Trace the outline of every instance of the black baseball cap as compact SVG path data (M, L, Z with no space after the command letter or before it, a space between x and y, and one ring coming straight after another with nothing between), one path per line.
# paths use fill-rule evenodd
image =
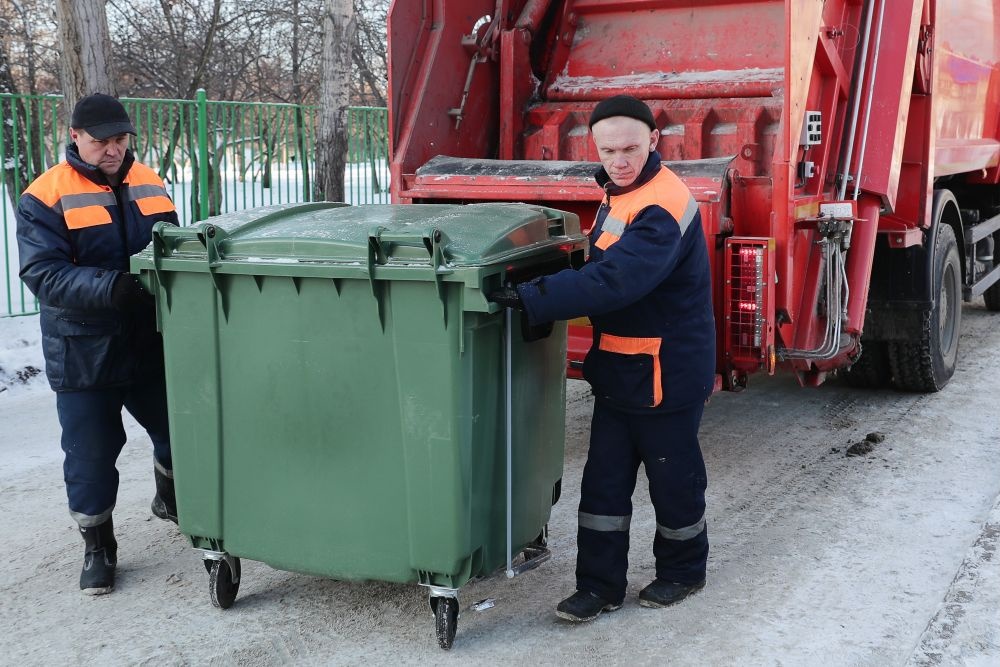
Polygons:
M137 133L123 105L116 97L101 93L96 93L80 99L75 106L72 115L70 124L71 128L84 130L96 139L101 140L114 136L126 133L136 135Z
M630 117L643 122L652 130L657 130L652 112L646 104L637 98L627 95L617 95L606 99L597 104L592 113L589 120L589 127L593 127L598 121L617 116Z

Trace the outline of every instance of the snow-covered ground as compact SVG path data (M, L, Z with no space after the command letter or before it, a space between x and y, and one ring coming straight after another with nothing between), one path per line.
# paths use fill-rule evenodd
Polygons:
M510 581L499 575L469 584L461 590L462 613L454 649L447 654L437 647L424 591L415 585L341 582L276 570L260 563L243 561L243 581L235 605L225 612L212 607L202 562L173 525L150 518L148 506L153 491L150 443L136 424L128 422L129 443L118 463L122 481L115 521L120 544L118 586L112 595L89 599L76 590L83 546L66 511L53 396L39 375L22 380L18 371L41 365L36 316L0 320L0 521L5 566L0 577L0 662L5 664L308 665L406 664L849 665L1000 665L1000 420L992 378L1000 376L1000 314L987 312L981 303L965 306L960 360L955 377L943 392L928 395L853 390L834 380L815 390L800 389L790 377L754 378L746 393L715 395L706 411L701 438L709 473L708 518L712 545L707 588L682 604L662 611L638 607L634 595L651 578L654 522L642 476L634 500L629 596L623 609L577 628L556 619L553 606L573 588L576 512L592 403L585 384L572 380L568 386L564 492L550 519L551 561ZM846 457L846 449L873 431L886 435L866 456ZM471 604L492 598L494 606L477 611Z

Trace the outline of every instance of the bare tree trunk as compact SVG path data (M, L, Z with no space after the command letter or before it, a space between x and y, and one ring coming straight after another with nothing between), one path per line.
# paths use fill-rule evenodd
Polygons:
M324 32L320 94L320 127L316 144L316 178L315 199L330 201L345 201L344 173L348 143L347 125L351 83L351 58L356 24L352 0L325 0Z
M105 0L57 0L56 6L62 50L60 76L67 110L72 109L79 98L97 92L116 95L117 91L111 56L111 48L105 10Z

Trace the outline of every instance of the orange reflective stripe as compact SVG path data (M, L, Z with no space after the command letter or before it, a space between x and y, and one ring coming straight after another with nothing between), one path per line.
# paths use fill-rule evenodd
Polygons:
M602 333L600 341L600 349L606 351L629 355L636 354L643 354L658 355L662 340L661 338L639 338L615 336L610 334Z
M620 237L604 230L598 239L594 244L594 246L602 250L607 250L612 245L620 239Z
M683 219L687 210L688 204L692 197L689 190L678 177L665 168L659 176L666 188L658 194L657 203L679 222Z
M659 206L665 210L680 224L684 221L689 205L694 199L681 179L668 169L664 167L653 179L635 191L622 195L612 197L611 209L607 215L621 219L628 224L643 209L652 205ZM682 232L686 228L686 224L682 224Z
M129 185L129 197L135 201L141 213L146 216L175 211L175 206L168 196L162 180L156 172L150 168L137 162L132 167L123 181Z
M154 196L140 198L135 200L139 209L142 214L147 216L159 213L173 212L175 208L172 201L166 196Z
M56 213L62 213L67 228L72 230L112 223L111 214L107 207L117 207L117 200L110 186L96 184L85 177L64 161L44 173L26 188L24 193L32 195ZM136 162L126 176L125 182L130 184L129 197L135 200L140 212L146 216L176 211L161 180L155 171Z
M64 218L66 227L71 230L78 229L112 223L112 219L110 214L106 208L101 205L77 207L64 211Z
M653 356L653 402L650 407L657 407L662 401L662 388L660 354L659 354L662 342L662 338L643 338L623 337L602 333L600 338L599 349L605 351L627 355L646 354Z
M138 185L154 185L163 187L163 181L155 171L141 163L135 162L130 169L123 181L131 186Z
M44 173L28 186L24 193L32 195L49 208L55 208L62 197L69 195L109 192L110 188L98 185L82 176L66 162L62 162Z

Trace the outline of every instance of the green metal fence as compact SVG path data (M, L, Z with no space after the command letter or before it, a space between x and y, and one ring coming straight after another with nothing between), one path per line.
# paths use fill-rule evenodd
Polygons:
M227 212L271 204L312 201L313 157L318 114L317 107L283 104L209 101L201 90L195 100L163 100L122 98L139 134L131 144L138 160L161 173L184 225ZM13 210L20 192L38 175L61 160L68 138L62 96L0 95L0 155L3 239L3 251L0 277L0 316L32 313L38 309L33 297L17 278L18 267ZM352 204L389 203L387 117L386 108L354 107L348 113L349 146L345 174L345 199Z

